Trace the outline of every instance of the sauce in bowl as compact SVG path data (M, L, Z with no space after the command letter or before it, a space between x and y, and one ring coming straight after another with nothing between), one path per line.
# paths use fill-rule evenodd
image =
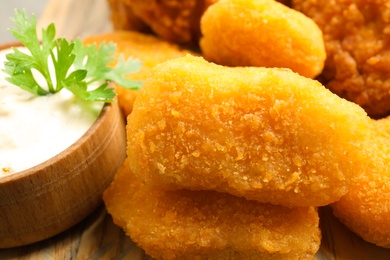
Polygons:
M11 53L12 49L7 49L0 52L0 139L0 177L25 170L45 161L49 159L64 150L75 142L88 130L99 115L103 106L104 102L90 102L81 100L65 89L55 94L44 96L36 96L10 83L6 80L7 74L3 71L6 53ZM39 81L38 76L35 80Z

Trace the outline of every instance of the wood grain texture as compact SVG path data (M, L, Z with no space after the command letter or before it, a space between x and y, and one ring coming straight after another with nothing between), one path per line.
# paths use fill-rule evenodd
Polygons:
M137 247L123 232L123 231L112 222L112 218L107 214L102 204L97 210L81 222L72 228L56 236L41 242L26 246L4 250L0 251L0 259L22 259L26 260L45 259L133 259L135 260L148 259L143 250Z
M0 259L21 259L25 260L34 259L127 259L143 260L151 259L125 235L123 231L113 223L112 218L107 214L103 205L99 209L74 227L54 237L32 245L9 249L0 250ZM39 21L39 25L46 25L50 22L59 23L58 31L59 35L72 38L79 36L85 36L112 30L109 18L109 13L106 0L50 0L46 9ZM329 207L320 208L322 234L323 238L321 247L315 258L319 260L347 260L351 259L370 260L390 259L390 249L381 248L366 242L350 231L333 216Z

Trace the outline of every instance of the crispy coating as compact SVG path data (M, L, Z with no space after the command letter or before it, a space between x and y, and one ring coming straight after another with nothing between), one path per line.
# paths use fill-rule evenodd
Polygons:
M390 116L385 118L377 120L372 120L376 131L377 133L377 137L382 137L390 140Z
M292 6L313 19L323 31L327 55L327 59L321 81L325 86L338 95L362 106L371 117L378 118L384 117L390 113L390 10L390 2L386 0L335 0L331 1L309 0L294 0Z
M150 28L139 18L135 15L131 7L126 4L124 0L108 0L111 13L111 20L113 24L114 29L119 30L129 30L143 32L150 32Z
M171 59L181 57L190 54L196 55L196 53L185 49L175 44L169 43L155 36L132 31L115 31L117 32L108 33L87 37L84 41L85 44L90 44L95 43L99 44L103 42L113 42L117 45L117 49L114 65L120 56L122 55L126 58L132 57L138 59L143 63L140 71L128 75L128 77L134 80L142 81L146 79L152 68L158 64ZM138 93L138 91L126 89L119 86L117 86L118 100L125 116L129 115L132 110L134 101Z
M133 172L147 182L165 189L185 188L194 190L201 189L210 189L244 197L248 199L288 206L316 206L325 205L335 201L347 193L349 186L358 173L364 171L364 141L371 130L371 120L359 106L340 98L325 88L318 82L299 75L287 69L250 67L226 67L207 62L203 58L188 56L172 60L156 66L153 75L145 81L143 88L135 101L133 113L129 116L127 128L128 144L128 154Z
M390 171L389 167L390 163L390 118L375 121L374 124L378 133L374 136L374 140L368 144L372 151L372 155L365 161L370 169L359 182L352 186L348 194L343 197L339 201L332 204L334 214L350 229L367 241L386 248L390 248Z
M249 66L282 67L289 68L306 77L314 78L322 71L326 57L325 49L321 30L312 20L301 13L273 0L221 0L206 10L201 20L201 29L203 36L200 42L201 49L205 59L222 65L235 66Z
M200 19L203 13L209 6L218 1L219 0L188 0L184 1L178 0L123 0L128 7L130 7L132 12L153 30L152 31L161 37L171 42L183 44L186 43L197 44L200 36Z
M320 244L320 231L318 227L319 220L316 208L289 208L250 201L227 194L210 191L192 191L184 190L165 192L146 185L132 174L129 165L129 160L126 160L123 166L117 173L113 182L104 193L104 201L108 211L112 216L116 224L122 227L131 238L152 257L158 259L313 259L314 254L318 251Z

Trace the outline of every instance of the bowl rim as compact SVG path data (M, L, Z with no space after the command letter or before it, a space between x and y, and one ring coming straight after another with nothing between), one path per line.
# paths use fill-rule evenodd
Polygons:
M111 103L105 103L103 105L98 116L88 129L83 135L70 145L59 153L54 155L48 159L36 165L24 170L6 175L0 176L0 185L6 183L14 181L19 179L26 178L44 169L60 160L61 158L66 157L85 142L91 134L95 132L98 127L102 124L104 117L108 112L111 107ZM22 47L23 45L18 42L12 42L10 43L0 44L0 51L8 49L15 47ZM114 102L118 102L116 99Z

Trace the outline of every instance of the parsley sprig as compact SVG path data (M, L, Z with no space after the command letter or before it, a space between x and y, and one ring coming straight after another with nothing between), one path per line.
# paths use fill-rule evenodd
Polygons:
M110 102L114 101L115 95L114 89L107 84L111 81L123 87L131 89L139 89L142 83L125 78L125 75L138 71L141 66L141 62L134 59L129 59L125 60L123 56L119 58L116 66L112 67L107 64L114 60L113 57L116 51L116 45L112 43L103 43L98 46L96 44L88 45L84 45L80 39L72 40L69 41L64 38L55 39L56 29L53 23L46 28L42 29L42 37L41 41L38 39L35 16L28 17L24 11L16 10L15 15L12 19L17 28L11 29L10 30L14 37L23 45L28 49L29 53L23 52L17 48L13 48L13 52L6 55L7 61L4 63L5 67L4 71L10 76L6 78L9 82L36 95L46 95L55 93L60 91L64 88L69 90L76 96L88 101L97 101ZM34 70L40 73L43 77L46 84L37 81L34 75ZM49 69L52 65L54 68L54 73ZM93 82L98 87L90 87Z

